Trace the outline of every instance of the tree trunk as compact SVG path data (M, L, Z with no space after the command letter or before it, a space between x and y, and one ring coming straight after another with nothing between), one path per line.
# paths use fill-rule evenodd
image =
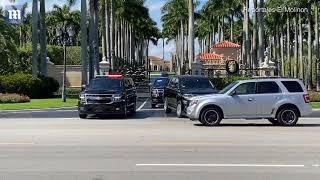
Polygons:
M278 25L280 24L278 24L276 27L276 42L275 40L276 44L276 60L275 64L276 62L277 71L276 75L280 76L281 75L280 72L280 66L281 68L280 63L281 56L280 45L281 47L280 42L279 27L282 27Z
M114 40L114 5L113 1L115 0L110 0L110 45L111 49L110 47L111 53L111 70L114 71L115 69L115 63L114 52L115 54L114 49L114 43L115 45Z
M308 79L307 86L308 90L312 90L312 14L310 13L308 13L308 71L307 69ZM311 5L309 5L309 12L311 12Z
M94 37L95 45L94 43L95 53L95 71L96 75L100 75L100 60L99 49L100 45L99 36L99 14L99 9L98 0L95 0L94 3Z
M184 50L185 45L184 40L184 31L183 22L184 21L180 20L181 39L181 62L180 66L181 64L180 70L181 68L183 72L182 66L183 67L185 60L185 56L184 58L185 52L185 48Z
M230 41L233 42L233 22L234 20L233 21L233 17L234 19L233 14L231 14L230 27Z
M257 40L258 32L258 20L257 16L258 14L259 13L255 12L253 18L253 35L252 52L252 57L253 65L253 69L257 69L259 67L258 63L257 54L257 47L258 41L257 43L258 39ZM257 7L257 0L252 1L254 2L254 9L258 8Z
M95 53L95 36L94 32L95 26L95 22L94 18L95 16L94 9L95 11L94 4L94 0L90 0L89 5L90 11L89 30L89 65L89 81L91 81L94 77Z
M246 43L245 47L246 49L246 53L247 55L246 54L247 59L246 60L247 64L247 68L251 69L252 67L251 57L250 54L251 54L250 51L251 47L249 32L249 23L250 19L249 14L249 0L246 0L246 12L245 10L246 16L245 15L246 19L246 25L245 30L246 36L245 34L246 39ZM263 4L263 1L262 2Z
M189 24L188 26L189 30L188 34L189 40L188 47L189 45L189 59L188 57L189 61L189 70L191 70L192 66L193 61L194 63L194 7L193 0L189 0Z
M281 34L280 41L281 57L281 69L280 67L281 71L281 76L284 77L285 75L285 70L284 55L284 31L283 26L279 26L281 27Z
M107 42L106 33L106 0L101 0L101 22L102 30L101 34L102 38L102 59L104 62L107 58L106 57L107 48L107 45L106 40Z
M315 28L314 26L315 32L315 44L316 60L316 91L319 91L320 90L319 73L319 60L320 56L319 51L319 31L318 18L319 14L317 13L319 13L317 1L314 2L315 16Z
M81 77L82 81L82 85L86 85L87 83L87 22L87 4L86 0L81 0L81 51L82 69L82 73Z
M289 13L287 13L287 22L286 20L287 28L286 26L287 30L287 36L286 34L287 38L287 57L288 69L289 77L292 77L292 72L291 74L292 67L291 69L292 64L291 59L291 55L290 40L290 22Z
M304 70L303 55L303 39L302 24L302 20L301 13L299 13L299 76L301 80L304 80L305 79L304 74Z
M221 36L220 41L224 41L224 16L222 16L221 19Z
M106 39L106 56L109 63L110 63L111 59L111 52L110 35L110 7L109 0L104 0L106 1L105 6L105 12L106 18L105 16L106 22L105 20L106 24L106 37L105 35Z
M47 76L47 55L46 48L47 44L46 31L47 31L45 17L46 19L45 8L45 2L46 1L42 0L40 2L40 42L41 60L41 74L45 76Z
M264 60L265 43L265 39L264 39L265 34L264 29L264 14L263 12L259 12L259 30L258 34L259 38L259 66L261 65ZM259 8L263 9L264 7L264 0L260 0L259 7Z
M298 78L298 19L296 15L294 17L294 77L297 78Z
M38 73L38 52L37 48L38 40L38 5L38 0L33 0L32 9L32 73L33 75L37 75Z

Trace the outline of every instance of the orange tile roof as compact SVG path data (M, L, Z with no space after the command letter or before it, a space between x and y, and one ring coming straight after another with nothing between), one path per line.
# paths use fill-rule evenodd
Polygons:
M211 53L202 53L198 55L200 56L199 57L201 61L210 60L219 60L225 57L222 55Z
M211 47L211 49L216 48L238 48L242 47L238 44L232 42L226 41L221 41L217 43Z

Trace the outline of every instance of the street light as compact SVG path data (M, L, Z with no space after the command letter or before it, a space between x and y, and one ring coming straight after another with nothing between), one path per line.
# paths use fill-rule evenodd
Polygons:
M65 102L66 102L66 59L67 61L66 54L66 46L72 44L72 39L75 34L73 26L61 26L63 27L58 27L56 30L56 35L60 44L62 44L64 51L63 72L62 90L62 101Z

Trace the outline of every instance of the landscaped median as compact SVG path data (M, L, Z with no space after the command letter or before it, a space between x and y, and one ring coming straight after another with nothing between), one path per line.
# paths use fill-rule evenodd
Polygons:
M37 109L54 108L73 107L77 106L77 99L75 98L71 98L67 99L67 102L62 102L61 98L51 98L49 99L31 99L30 102L20 103L7 103L1 104L0 102L0 110L16 110L33 109Z

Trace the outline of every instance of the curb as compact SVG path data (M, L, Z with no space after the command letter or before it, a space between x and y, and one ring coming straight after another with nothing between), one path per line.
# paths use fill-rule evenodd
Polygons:
M72 106L74 107L65 107L53 108L49 108L33 109L28 109L12 110L0 110L0 113L5 112L18 112L29 111L33 111L48 110L62 110L66 109L66 110L70 109L74 109L78 107L76 106Z

